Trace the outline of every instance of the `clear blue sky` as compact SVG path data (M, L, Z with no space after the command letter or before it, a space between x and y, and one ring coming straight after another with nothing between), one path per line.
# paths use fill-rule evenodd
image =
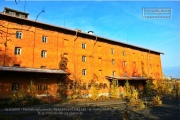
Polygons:
M101 36L115 40L151 49L165 53L165 55L161 55L163 71L166 76L180 77L180 15L180 2L176 1L167 2L163 2L147 1L149 2L141 1L130 1L126 2L118 1L111 2L111 1L96 0L92 1L71 1L67 2L58 0L51 1L45 0L31 0L33 1L27 0L26 1L25 13L26 12L30 13L29 19L35 20L39 12L43 9L46 11L38 17L37 21L51 24L72 29L80 28L83 32L87 32L90 30L94 31L94 35ZM172 19L144 19L142 16L142 8L146 7L153 8L172 8ZM24 0L17 0L17 4L12 0L6 0L8 1L0 0L0 11L3 11L4 7L8 7L16 10L24 11L24 7L25 3Z

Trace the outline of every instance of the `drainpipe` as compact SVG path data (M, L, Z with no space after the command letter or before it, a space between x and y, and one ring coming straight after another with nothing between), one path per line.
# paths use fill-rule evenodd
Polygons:
M3 65L4 67L6 64L6 55L7 43L8 30L9 23L8 21L7 27L6 36L6 40L4 44L5 48L4 58Z
M78 37L77 34L77 30L75 35L76 37L74 40L74 78L76 81L76 71L75 58L75 52L76 54L75 45L75 41L76 41Z
M35 38L36 32L36 28L34 26L35 31L34 29L34 39L33 52L33 63L32 67L34 68L34 57L35 45Z
M148 56L147 60L148 58L147 62L148 62L147 68L148 66L148 77L150 77L149 72L149 57L150 49L147 56Z

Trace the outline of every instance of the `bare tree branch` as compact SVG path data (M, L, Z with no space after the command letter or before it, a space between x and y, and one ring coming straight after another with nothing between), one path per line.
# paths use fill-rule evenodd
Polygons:
M36 21L40 15L40 14L45 12L45 10L43 8L42 10L37 16L35 20Z

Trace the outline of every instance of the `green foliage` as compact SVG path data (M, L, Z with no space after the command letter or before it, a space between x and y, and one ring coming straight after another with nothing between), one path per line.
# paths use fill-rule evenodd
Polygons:
M153 95L153 85L152 80L148 80L146 83L144 90L144 94L147 96L149 96Z
M174 87L173 92L177 100L179 98L180 92L180 82L176 81L174 81L173 84Z
M118 85L116 80L113 80L110 88L110 93L111 93L110 97L113 98L117 98L115 99L119 98L119 92Z
M72 83L72 88L73 86L72 91L73 92L71 96L72 99L76 99L80 97L81 95L82 86L83 86L80 82L76 81Z
M154 106L158 105L162 105L162 101L160 96L156 95L156 97L155 95L150 103L150 105Z
M139 110L145 108L144 102L138 98L139 93L138 92L134 87L130 86L129 82L127 80L124 87L123 97L124 99L128 99L131 106L137 107L136 108L136 110Z
M43 102L35 97L27 95L24 90L24 89L23 85L21 91L15 92L14 92L10 95L10 99L6 101L3 101L3 104L1 104L1 107L6 107L4 106L8 107L6 106L13 107L19 107L24 106L38 104Z
M28 92L31 96L35 96L35 86L33 80L31 80L30 83L30 85L29 85L27 90Z
M131 97L131 92L130 85L128 81L126 81L125 84L123 94L123 99L126 97L128 97L129 100Z
M99 89L98 84L93 81L91 84L91 95L92 93L91 99L94 101L98 99L99 93Z
M160 80L153 80L153 87L152 87L155 92L156 90L157 95L161 97L164 95L172 94L176 94L176 92L179 88L179 87L176 83L175 81L166 79L162 79Z

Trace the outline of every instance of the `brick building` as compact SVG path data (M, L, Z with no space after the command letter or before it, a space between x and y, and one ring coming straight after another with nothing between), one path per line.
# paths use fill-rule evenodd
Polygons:
M158 79L162 78L162 68L160 55L163 53L145 48L132 45L120 42L94 35L92 31L85 33L80 30L73 30L61 27L30 20L28 18L29 14L11 9L5 8L3 13L0 13L0 78L0 97L3 98L8 96L14 90L13 86L17 86L19 91L21 86L27 87L30 81L33 80L37 90L37 95L43 95L47 92L56 97L57 89L57 85L59 81L65 81L68 86L68 90L71 91L71 81L80 81L86 88L93 79L96 83L107 86L100 91L108 94L109 85L112 80L116 79L120 87L124 85L125 80L129 80L137 89L142 89L147 79ZM69 60L65 72L59 68L59 64L63 56Z

